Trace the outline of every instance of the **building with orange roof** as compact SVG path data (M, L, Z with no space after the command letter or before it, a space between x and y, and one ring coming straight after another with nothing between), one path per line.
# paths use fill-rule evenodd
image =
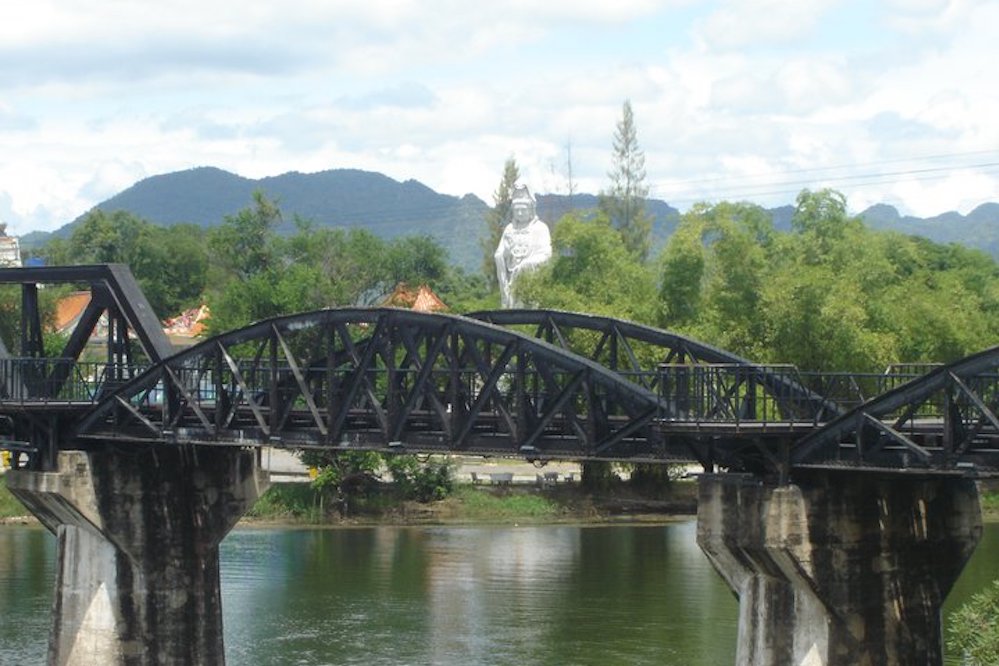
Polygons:
M211 316L207 304L183 312L162 322L164 331L174 346L191 346L203 334L206 328L205 322ZM78 291L61 298L56 302L54 328L56 334L67 335L72 333L90 302L91 296L90 291ZM108 327L106 313L100 317L91 337L91 341L103 341L107 336Z
M54 326L56 333L66 336L72 332L90 301L91 295L90 291L78 291L70 294L58 300L56 306ZM95 330L95 336L100 337L99 331L103 331L103 335L106 336L107 326L106 316L102 316Z
M385 306L406 308L422 312L429 312L446 311L450 309L425 283L415 290L410 288L404 283L399 283L393 292L382 301L381 305Z

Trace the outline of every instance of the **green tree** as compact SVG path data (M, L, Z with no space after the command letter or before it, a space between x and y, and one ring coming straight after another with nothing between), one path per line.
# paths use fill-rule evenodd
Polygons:
M804 191L799 195L791 233L776 232L767 212L748 204L697 205L684 215L660 260L660 323L758 361L792 363L805 370L883 371L892 362L950 361L990 345L999 331L999 268L991 258L971 250L949 247L891 232L873 231L847 213L846 200L838 191Z
M702 239L702 229L700 225L682 221L662 252L660 271L661 276L660 287L661 316L660 323L663 327L675 329L692 325L697 319L700 313L703 287L702 283L706 268L706 252Z
M412 284L450 284L454 290L460 288L460 283L453 280L444 249L432 238L424 236L403 237L385 241L364 228L342 229L316 226L308 220L294 219L295 231L288 237L277 236L275 228L281 218L279 207L257 194L253 206L225 219L210 235L209 246L216 270L209 296L212 311L211 328L217 332L228 330L265 318L328 307L376 304L402 281Z
M390 455L385 457L385 463L395 482L397 491L402 498L426 502L444 499L452 493L455 487L454 466L452 462L445 458L429 460L422 462L412 455Z
M215 260L222 269L241 279L246 279L264 272L274 266L274 247L275 227L281 223L282 217L276 202L268 200L262 192L258 191L253 193L254 205L241 211L235 215L226 217L221 225L210 232L208 240L209 247Z
M52 239L41 252L50 265L74 265L104 263L122 263L129 267L157 315L162 318L176 314L184 308L197 304L205 288L208 270L207 254L201 229L194 225L184 224L167 227L159 227L126 211L106 212L96 208L88 213L67 239Z
M960 659L960 663L969 666L988 666L999 664L999 624L996 620L999 615L999 580L995 580L984 590L973 596L971 600L959 608L952 616L948 627L947 648L954 655Z
M19 351L16 343L19 339L20 321L20 292L18 288L6 285L0 285L0 355L4 350L9 354L15 354Z
M538 270L524 275L518 285L518 293L528 302L540 307L603 314L649 323L654 319L656 307L656 283L654 271L643 264L637 263L624 245L622 238L611 226L607 218L600 214L591 219L584 219L569 213L558 222L553 235L553 258Z
M681 330L742 354L755 356L760 353L765 334L760 311L760 304L771 266L770 248L774 233L769 214L756 205L724 203L713 205L699 204L683 215L677 229L665 247L660 259L660 323L663 327Z
M611 181L611 187L600 196L599 206L620 232L627 249L641 261L646 261L651 247L651 220L645 211L645 201L649 190L646 182L645 157L637 142L637 131L630 101L624 101L622 119L617 124L613 142L613 166L608 175Z
M428 236L408 236L395 239L388 243L385 253L385 271L388 289L392 289L397 283L406 283L414 286L423 283L435 283L443 281L449 273L446 250L436 241Z
M303 463L319 470L312 483L313 489L319 492L321 507L324 511L334 505L343 516L351 512L351 505L370 494L375 485L376 480L375 475L383 463L382 456L375 452L366 451L354 452L342 452L322 450L307 450L302 452L301 459Z
M510 156L505 162L502 176L499 186L493 195L494 205L486 214L487 233L482 242L483 258L482 271L491 289L496 290L498 287L494 254L500 242L504 228L510 217L513 190L520 177L519 170L514 157Z

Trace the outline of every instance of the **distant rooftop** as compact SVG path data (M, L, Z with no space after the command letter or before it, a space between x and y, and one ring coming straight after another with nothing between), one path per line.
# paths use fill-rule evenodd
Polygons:
M22 265L19 243L17 237L6 236L6 224L0 222L0 267L21 267Z

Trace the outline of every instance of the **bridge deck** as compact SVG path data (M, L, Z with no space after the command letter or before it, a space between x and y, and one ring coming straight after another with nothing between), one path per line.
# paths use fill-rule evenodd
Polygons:
M792 366L752 364L665 333L545 312L545 324L532 335L466 318L383 309L343 309L278 317L215 337L147 368L131 362L83 363L72 359L0 358L0 442L36 438L40 447L88 445L109 440L145 443L343 448L522 456L534 459L591 459L668 462L685 459L737 469L824 465L881 468L936 467L946 470L998 467L999 348L923 374L913 367L886 374L802 373ZM39 425L56 423L58 436L42 435ZM525 326L522 313L510 325Z

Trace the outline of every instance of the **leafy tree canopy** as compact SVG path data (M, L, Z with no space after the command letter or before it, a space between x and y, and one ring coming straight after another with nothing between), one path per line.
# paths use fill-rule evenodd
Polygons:
M88 214L68 239L53 239L41 252L47 263L53 265L80 265L104 263L120 263L128 265L157 315L162 318L174 315L183 309L197 304L206 285L208 263L202 231L198 226L181 224L168 227L159 227L125 211L105 212L96 208Z
M984 590L975 595L952 615L948 629L947 644L948 650L960 659L960 663L970 666L985 666L999 663L999 624L996 620L999 615L999 580L995 580Z
M791 233L775 232L765 211L749 204L697 205L686 214L660 257L660 325L676 328L755 360L796 364L802 370L880 371L893 362L947 362L994 344L999 327L996 311L999 274L995 262L981 252L938 245L922 239L871 230L847 214L844 196L831 190L799 194Z
M538 307L596 313L645 322L650 321L655 310L656 292L654 271L636 260L606 217L600 214L589 220L570 214L563 217L556 226L553 236L553 258L536 272L525 274L515 287L523 300Z

